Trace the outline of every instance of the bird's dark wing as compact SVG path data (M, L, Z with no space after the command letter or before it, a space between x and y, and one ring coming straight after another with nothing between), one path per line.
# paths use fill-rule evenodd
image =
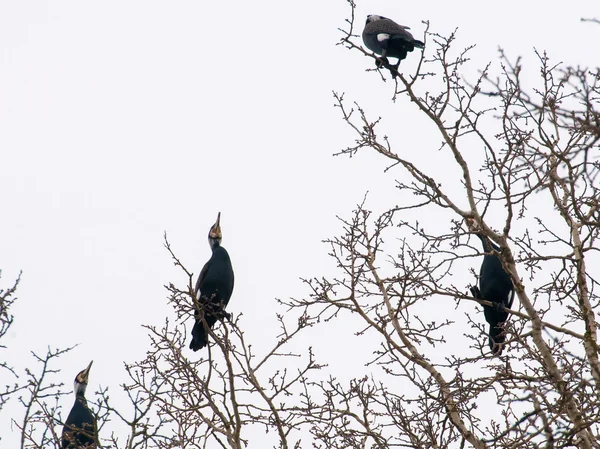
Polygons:
M400 33L395 33L391 35L390 40L399 40L411 42L415 40L414 39L413 35L409 32L404 30Z
M471 286L470 289L470 291L472 295L475 299L483 299L481 295L481 293L478 287L476 286Z
M195 288L194 293L197 300L199 300L199 294L201 285L209 269L210 263L210 259L203 267L198 277Z
M85 398L77 398L74 405L65 422L62 435L62 449L76 449L82 447L93 449L97 448L98 442L97 420L95 416L88 407Z
M402 35L402 34L410 36L412 39L412 35L406 30L407 27L402 26L389 19L382 19L371 22L369 22L365 28L365 32L368 34L376 34L385 33L390 35L395 34Z

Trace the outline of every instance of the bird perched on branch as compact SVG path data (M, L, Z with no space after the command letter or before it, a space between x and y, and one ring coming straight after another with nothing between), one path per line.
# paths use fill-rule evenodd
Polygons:
M501 260L496 253L500 253L500 248L483 235L481 229L473 219L466 219L468 229L481 240L485 254L480 270L479 287L475 286L470 288L473 297L480 300L486 300L492 302L493 306L483 305L485 319L489 324L489 346L493 355L500 355L505 341L505 327L509 314L505 308L511 308L515 293L512 281L508 273L503 269Z
M93 361L91 361L87 368L80 372L74 380L75 402L64 424L62 435L62 449L96 449L98 446L98 435L96 418L88 407L85 393L88 382L89 374Z
M206 326L211 329L217 321L231 316L224 310L230 299L234 285L234 275L230 258L227 251L221 246L222 234L220 224L220 212L215 223L211 228L208 237L209 244L212 250L212 256L204 266L198 278L195 289L195 296L196 300L194 305L196 309L195 316L196 321L192 330L192 340L189 348L196 352L207 345L208 339Z
M406 58L408 52L412 52L415 48L424 49L424 42L416 40L409 31L410 27L402 26L387 18L376 15L367 16L365 27L362 34L363 41L367 48L379 55L384 62L388 63L387 57L399 58L397 64L393 67L397 70L401 61ZM378 68L381 63L378 62Z

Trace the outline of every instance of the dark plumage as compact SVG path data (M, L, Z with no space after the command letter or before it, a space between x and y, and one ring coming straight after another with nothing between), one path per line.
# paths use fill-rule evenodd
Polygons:
M416 48L424 49L424 43L415 39L409 31L409 27L402 26L387 18L375 15L368 15L362 35L363 41L368 49L377 54L381 55L383 60L387 62L387 57L399 58L394 68L397 69L401 61L406 58L408 52L412 52Z
M75 402L65 422L62 434L62 449L98 448L98 435L96 418L88 407L85 395L89 374L93 361L87 367L76 376L74 383L74 388L76 397Z
M505 341L505 325L509 315L505 308L511 308L514 298L514 288L510 276L504 271L501 261L497 255L489 254L493 251L499 252L500 248L481 234L479 229L474 220L468 219L467 223L470 230L481 240L485 254L480 270L479 287L471 287L471 293L475 298L492 302L494 307L483 305L485 319L490 325L488 342L493 355L500 355Z
M208 341L207 333L202 317L210 329L218 321L231 316L224 310L230 299L234 285L234 275L231 262L228 253L221 245L222 235L220 225L220 212L215 224L211 227L208 238L212 251L212 256L204 266L198 278L195 289L195 294L198 304L195 315L196 320L192 332L192 340L189 348L196 351L206 346Z

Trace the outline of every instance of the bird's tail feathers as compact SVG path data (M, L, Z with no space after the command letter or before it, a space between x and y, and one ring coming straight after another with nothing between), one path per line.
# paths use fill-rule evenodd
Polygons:
M489 346L494 356L498 356L501 355L506 337L506 333L504 323L499 323L496 325L490 325L489 336Z
M189 347L195 352L201 349L207 345L208 341L206 332L202 320L196 320L196 321L192 330L192 339L190 343Z
M208 333L204 326L213 327L217 320L222 320L225 318L230 319L231 315L221 309L220 310L212 311L212 313L208 313L208 311L201 311L203 312L196 311L195 316L195 323L192 332L192 340L189 346L193 351L197 351L208 345Z

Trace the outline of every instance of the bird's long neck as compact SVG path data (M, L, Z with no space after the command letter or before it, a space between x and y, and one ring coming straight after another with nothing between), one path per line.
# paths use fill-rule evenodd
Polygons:
M489 253L493 251L493 250L498 251L501 249L487 238L480 234L476 234L479 239L481 240L483 248L486 253Z
M85 393L86 389L86 385L85 384L83 385L77 385L75 389L76 400L81 400L84 402L86 402Z

